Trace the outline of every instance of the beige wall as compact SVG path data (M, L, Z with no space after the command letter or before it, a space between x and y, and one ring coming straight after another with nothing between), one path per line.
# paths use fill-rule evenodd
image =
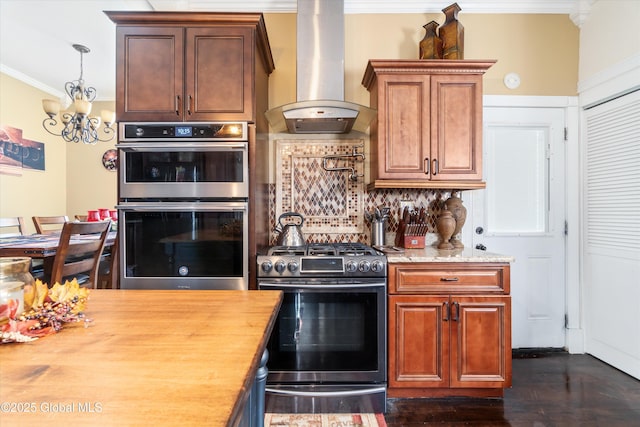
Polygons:
M594 3L587 18L582 26L580 33L579 64L579 77L580 81L591 78L595 75L632 56L640 54L640 0L599 0Z
M458 18L465 28L465 59L494 59L498 61L485 76L485 93L494 95L505 94L512 95L573 96L577 95L579 36L579 30L567 15L481 14L465 14L461 12ZM443 14L346 14L345 19L345 100L368 105L370 96L361 83L368 59L417 59L419 42L424 35L423 25L432 20L443 23ZM295 42L296 20L295 14L266 14L265 18L276 67L270 79L270 107L296 101L295 74ZM503 76L510 72L517 72L521 77L521 86L515 90L509 90L503 84Z
M116 200L116 174L103 168L101 161L103 151L114 147L115 142L101 143L94 146L64 142L61 138L49 134L42 128L42 122L46 116L41 107L41 100L52 96L0 72L0 123L23 130L23 137L29 139L45 143L45 171L23 170L21 176L0 174L0 216L24 216L29 232L34 232L31 217L35 215L58 215L65 214L73 218L73 215L82 213L91 208L112 207ZM113 102L93 104L96 111L106 108L114 109Z

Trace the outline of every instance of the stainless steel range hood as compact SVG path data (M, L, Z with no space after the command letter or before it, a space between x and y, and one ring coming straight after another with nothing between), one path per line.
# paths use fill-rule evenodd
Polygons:
M297 0L297 102L283 105L267 111L265 115L274 132L284 132L308 134L332 134L347 133L353 130L365 132L376 113L373 109L357 104L344 101L344 0Z

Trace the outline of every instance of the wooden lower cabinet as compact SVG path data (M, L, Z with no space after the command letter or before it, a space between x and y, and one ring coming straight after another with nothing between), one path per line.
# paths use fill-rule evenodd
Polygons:
M470 285L469 294L460 289L460 281L454 269L443 269L443 265L431 267L420 264L389 264L389 337L388 396L393 397L469 396L502 396L504 388L511 386L511 298L508 294L508 265L491 266L488 270L502 270L493 277L504 279L506 270L507 280L495 288L501 288L502 295L488 295L474 294L469 266L465 265L464 282ZM425 274L424 288L409 294L401 291L403 278L412 277L412 290L419 283L415 280L422 270ZM453 283L453 293L442 293L441 283ZM443 276L434 281L433 268L439 268ZM486 285L487 274L480 274L477 279ZM435 285L437 289L431 290L429 285ZM486 267L479 271L486 272Z

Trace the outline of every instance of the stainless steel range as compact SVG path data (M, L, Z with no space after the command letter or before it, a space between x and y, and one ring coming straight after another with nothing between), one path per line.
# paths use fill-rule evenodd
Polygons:
M387 263L384 255L368 246L358 243L338 243L334 244L309 244L298 247L272 247L267 254L257 256L259 289L278 289L284 291L284 300L268 346L269 353L266 404L266 412L311 412L316 413L347 412L384 412L386 408L386 291Z

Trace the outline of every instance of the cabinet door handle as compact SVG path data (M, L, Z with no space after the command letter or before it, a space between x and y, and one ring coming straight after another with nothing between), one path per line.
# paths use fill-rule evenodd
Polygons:
M437 159L433 159L432 163L433 165L432 171L432 175L437 175L438 171L438 161Z
M175 112L178 117L180 114L180 95L176 95L175 100Z
M189 95L188 98L188 108L187 112L189 116L190 115L192 114L192 109L193 99L192 95Z
M427 156L424 160L423 170L424 170L425 175L429 175L430 171L430 169L429 171L430 165L429 159Z
M460 312L459 303L457 302L453 302L452 305L452 309L454 310L454 314L452 320L454 321L458 321L459 319L459 310Z
M455 282L459 281L459 278L457 277L442 277L441 276L440 281L447 282Z
M449 304L446 300L444 303L443 301L443 312L444 316L443 321L448 321L449 319L450 314L449 313Z

